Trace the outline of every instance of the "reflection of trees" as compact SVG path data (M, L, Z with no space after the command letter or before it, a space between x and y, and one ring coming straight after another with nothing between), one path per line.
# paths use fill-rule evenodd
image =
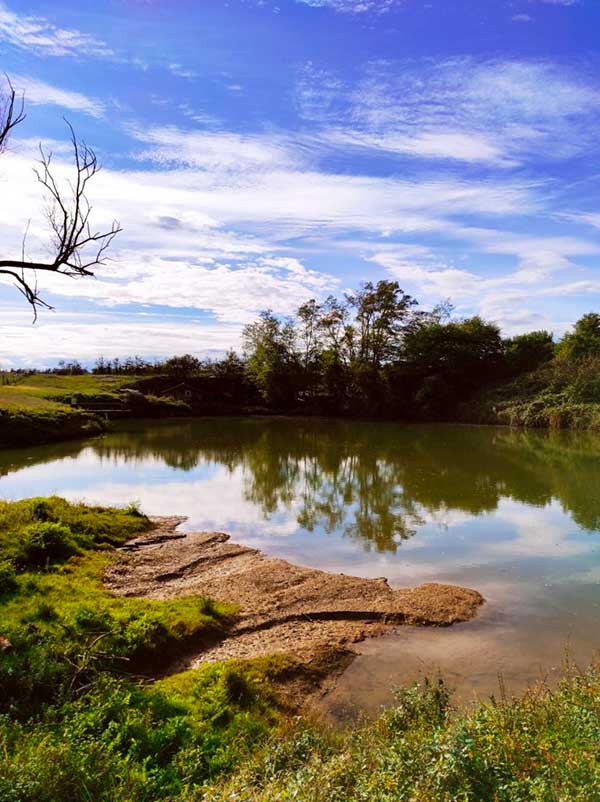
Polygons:
M474 516L495 510L503 497L542 507L556 497L582 528L600 530L600 437L591 435L454 426L402 426L395 424L321 420L251 419L215 418L191 421L163 422L116 432L85 445L106 461L144 462L150 458L186 472L201 464L212 463L243 472L243 494L268 516L281 508L296 509L298 524L307 530L339 531L379 551L393 551L433 513L454 509ZM76 454L82 444L36 449L34 463ZM15 459L19 452L12 451L8 471L21 467Z
M501 429L490 427L434 426L405 427L394 424L327 420L241 419L223 418L160 424L136 433L116 433L94 445L98 453L138 460L151 456L181 470L190 470L201 461L243 469L245 497L261 508L266 517L282 507L299 506L297 521L306 530L340 531L380 551L395 551L399 543L413 535L426 516L442 510L456 510L475 515L493 511L503 497L542 507L557 497L582 528L600 529L600 494L598 490L600 442L598 436Z

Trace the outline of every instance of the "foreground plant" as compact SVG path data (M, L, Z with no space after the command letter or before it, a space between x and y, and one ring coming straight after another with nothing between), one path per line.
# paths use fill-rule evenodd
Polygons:
M298 802L596 802L600 797L600 670L592 667L586 674L570 669L554 691L540 684L521 699L508 702L482 704L473 711L459 715L450 710L447 689L441 684L427 684L399 691L395 707L383 713L377 721L343 734L331 735L302 725L293 727L284 740L280 737L232 778L202 797L207 802L282 802L289 799Z

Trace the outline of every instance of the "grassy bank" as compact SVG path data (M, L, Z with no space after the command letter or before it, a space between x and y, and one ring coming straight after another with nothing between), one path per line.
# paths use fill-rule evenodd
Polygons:
M73 397L84 406L88 404L119 404L121 397L119 393L125 386L135 384L135 377L127 376L78 375L70 376L47 374L32 374L28 376L11 377L11 383L0 384L0 447L30 445L53 442L90 436L101 433L106 430L106 422L102 416L71 406ZM131 396L128 402L129 411L123 417L161 417L185 414L189 409L185 404L166 398Z
M0 504L0 801L23 802L27 800L130 800L171 799L185 788L195 786L233 766L240 755L267 733L278 717L268 679L287 669L289 661L282 658L211 665L151 684L143 679L192 640L226 626L235 610L197 596L164 601L113 597L102 586L102 574L108 563L115 558L114 546L151 528L150 521L133 507L122 511L72 504L58 498L40 498Z
M525 427L583 430L600 430L600 357L590 356L576 360L555 359L534 371L484 393L473 401L463 407L462 416L468 421Z
M259 412L350 417L379 417L384 420L466 422L538 428L600 430L600 357L594 354L569 357L560 351L536 368L529 368L536 360L525 360L527 369L509 371L507 365L499 366L466 385L457 371L417 375L406 365L386 366L387 390L378 401L338 399L338 403L326 403L322 394L290 396L285 403L273 401L257 407L256 400L261 398L258 385L253 385L243 364L237 364L238 373L221 377L215 367L199 367L187 377L157 373L147 376L86 374L80 375L33 374L28 376L5 374L3 380L13 383L0 385L0 446L36 444L92 435L103 431L107 427L103 416L71 405L73 397L83 407L105 404L117 408L116 416L141 419L201 415L251 414ZM179 392L180 398L168 397Z
M0 446L38 444L94 435L104 431L103 423L94 415L72 408L70 404L71 399L75 394L91 400L116 399L116 391L123 383L122 377L33 375L20 377L8 384L0 384Z
M383 713L377 721L343 734L328 734L300 726L293 727L285 739L277 738L251 762L204 797L207 802L283 802L288 800L296 802L596 802L600 797L600 671L592 669L583 675L573 670L553 692L541 686L518 701L497 704L487 703L467 714L452 715L445 687L437 684L404 690L398 694L396 707Z

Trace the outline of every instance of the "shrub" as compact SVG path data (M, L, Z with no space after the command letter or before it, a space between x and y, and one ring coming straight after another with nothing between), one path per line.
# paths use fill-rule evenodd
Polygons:
M17 589L17 585L15 567L13 562L8 560L2 560L0 563L0 595L8 594L13 592Z
M76 553L78 549L69 527L62 524L45 521L32 524L25 528L23 532L22 550L23 560L26 565L37 566L59 559L64 559Z

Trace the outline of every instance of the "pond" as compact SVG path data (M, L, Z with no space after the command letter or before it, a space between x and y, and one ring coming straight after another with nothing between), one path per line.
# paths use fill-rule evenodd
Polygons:
M365 577L387 577L395 587L437 580L476 588L488 601L476 620L443 630L409 628L359 645L360 653L325 702L327 711L338 717L356 708L373 711L392 699L392 687L441 672L462 701L491 694L518 692L535 679L556 676L565 657L585 664L594 658L600 642L600 438L595 435L512 430L493 427L437 426L277 418L215 418L147 423L133 422L97 440L0 452L0 497L12 499L51 494L103 504L138 502L147 514L188 515L183 530L214 529L230 533L235 540L297 563Z

